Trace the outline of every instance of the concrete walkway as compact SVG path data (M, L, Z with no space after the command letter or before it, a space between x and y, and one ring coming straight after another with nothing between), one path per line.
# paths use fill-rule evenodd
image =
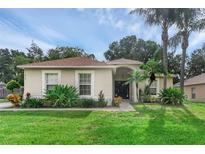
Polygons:
M0 103L0 111L103 111L120 112L124 112L135 111L135 110L128 102L124 101L120 104L120 106L118 107L113 107L97 108L12 108L13 106L13 104L9 103Z
M4 102L6 103L0 103L0 109L5 109L14 107L13 106L13 104L9 102Z
M120 111L136 111L130 103L126 101L123 101L120 105Z

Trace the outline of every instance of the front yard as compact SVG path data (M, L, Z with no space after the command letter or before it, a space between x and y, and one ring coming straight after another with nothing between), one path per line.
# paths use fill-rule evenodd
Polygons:
M189 103L182 107L177 107L154 105L135 105L136 112L110 112L70 111L27 111L9 112L11 111L0 112L0 144L205 144L205 103Z
M0 103L8 102L8 100L6 99L0 99Z

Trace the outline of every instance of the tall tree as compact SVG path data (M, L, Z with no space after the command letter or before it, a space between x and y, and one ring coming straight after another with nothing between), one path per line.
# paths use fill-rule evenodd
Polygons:
M105 58L108 60L112 60L120 58L126 58L140 61L144 63L146 63L149 59L153 58L155 51L160 47L156 42L152 41L145 41L141 39L137 39L135 35L130 35L132 36L127 36L118 41L116 41L112 42L109 46L109 48L104 54Z
M168 66L169 70L168 68L168 73L173 74L175 75L173 79L173 82L174 84L179 82L180 80L180 75L181 69L180 71L181 58L181 54L175 54L175 52L168 52Z
M18 65L26 64L30 62L30 60L26 55L24 52L16 50L11 49L10 51L11 53L12 62L10 66L11 66L11 71L12 71L14 76L13 76L12 80L13 79L20 83L20 85L24 85L24 74L22 69L17 68Z
M171 38L170 41L171 45L175 46L174 47L178 46L179 43L181 43L182 53L181 72L180 79L180 87L183 92L184 88L184 82L185 70L186 56L186 52L189 45L189 37L191 33L195 31L199 31L199 32L205 28L205 19L203 16L203 10L201 9L192 9L184 8L182 9L175 9L176 16L177 18L175 22L177 27L179 30L176 34L176 35Z
M77 47L57 47L54 49L50 49L48 52L48 56L46 57L50 60L60 59L64 58L77 57L88 57L92 59L95 59L95 55L94 54L90 54L86 52L82 49Z
M151 8L147 9L135 9L129 13L134 14L138 14L144 17L145 17L146 23L149 25L156 25L161 26L162 30L161 39L162 37L163 59L163 65L166 71L167 71L167 64L168 66L167 57L168 39L169 39L168 32L169 28L173 25L176 15L175 17L175 9L170 9L166 8L160 9L162 8ZM164 88L168 87L167 86L167 75L164 75Z
M197 49L192 53L190 58L187 64L187 69L188 73L187 76L188 78L198 75L202 73L205 73L205 47L204 47L200 49Z
M38 62L43 60L43 51L35 42L34 44L34 40L33 42L32 40L31 47L27 48L28 54L27 53L28 57L29 58L34 62Z
M11 55L9 51L9 49L0 49L0 81L5 82L7 82L13 78L13 71L12 73L11 68L12 60Z

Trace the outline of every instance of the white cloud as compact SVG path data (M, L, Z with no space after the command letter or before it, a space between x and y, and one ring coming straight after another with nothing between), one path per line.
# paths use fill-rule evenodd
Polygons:
M54 45L50 44L38 39L27 34L24 34L16 31L3 24L0 23L0 36L4 36L5 37L0 37L0 48L10 48L17 49L25 51L26 48L29 47L32 41L32 40L36 43L45 51L46 51L51 48L55 47Z
M190 39L192 41L189 41L190 43L189 47L191 48L195 48L196 46L201 47L202 43L205 42L205 30L199 33L197 32L198 33L193 33L193 34Z
M102 24L107 25L119 30L124 31L129 34L135 34L138 38L142 38L146 40L152 39L151 40L157 39L157 40L160 44L160 41L161 35L159 34L160 28L156 26L149 26L145 25L144 20L142 17L134 15L129 15L129 12L134 9L125 9L123 13L122 11L121 14L117 14L115 11L115 9L97 9L96 11L96 15L98 19L99 24Z
M39 33L46 38L50 40L55 39L63 40L67 40L69 38L67 36L63 34L56 31L56 30L49 28L51 27L43 26L39 26L38 30L37 28L38 33Z

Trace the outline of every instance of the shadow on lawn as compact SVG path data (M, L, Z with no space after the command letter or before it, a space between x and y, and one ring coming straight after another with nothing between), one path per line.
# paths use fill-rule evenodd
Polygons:
M148 144L205 144L205 135L204 131L205 125L205 121L200 119L196 116L190 111L188 109L186 106L178 107L173 107L170 109L165 109L169 106L163 106L163 104L160 108L154 109L153 109L144 105L144 107L140 110L138 111L142 114L147 114L150 118L148 128L144 130L145 136L143 143Z
M16 111L12 112L10 111L6 111L4 112L0 112L0 117L3 116L25 116L44 117L44 116L47 117L64 118L85 118L90 115L90 113L93 111Z

